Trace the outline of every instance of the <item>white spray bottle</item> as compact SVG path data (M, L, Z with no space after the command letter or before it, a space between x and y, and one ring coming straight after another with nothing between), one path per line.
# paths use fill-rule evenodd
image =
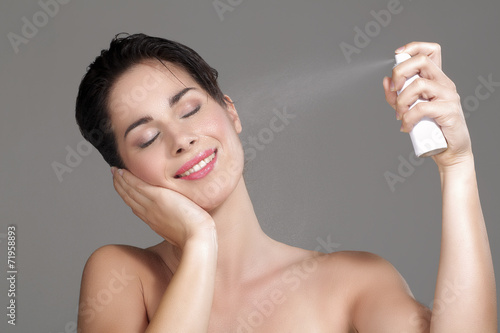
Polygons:
M414 149L416 157L426 157L438 154L446 150L447 148L447 142L440 128L433 119L424 116L413 128L409 133ZM405 53L395 54L396 64L395 66L411 58L409 54ZM417 74L406 80L406 81L402 88L397 93L398 95L410 84L416 79L421 77ZM420 98L412 104L409 109L411 109L418 103L427 101Z

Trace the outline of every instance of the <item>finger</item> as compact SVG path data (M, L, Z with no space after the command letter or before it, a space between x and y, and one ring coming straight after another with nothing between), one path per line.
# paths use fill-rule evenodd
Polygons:
M385 94L386 101L387 101L389 105L395 109L396 109L396 104L397 94L395 91L391 91L391 90L390 86L392 81L391 78L387 77L384 77L383 82L383 86Z
M158 196L159 188L148 183L137 177L133 174L127 170L122 170L122 177L125 182L129 187L133 189L144 198L144 205L154 200Z
M439 67L430 60L427 56L421 54L413 57L393 68L392 77L392 81L394 85L393 89L397 91L403 88L406 80L417 74L421 77L430 80L435 81L442 85L449 87L451 89L455 89L455 85L443 72Z
M145 215L142 213L138 211L134 210L131 211L136 215L136 216L147 224L151 227L149 219L147 219L146 215Z
M119 175L116 174L116 169L113 173L113 185L116 191L125 202L133 200L128 196L121 183L124 180L121 180Z
M437 82L422 78L418 78L409 85L405 90L401 92L396 101L396 114L400 117L405 113L409 111L410 108L419 98L427 101L446 100L457 102L459 97L456 91L452 90L445 86L443 86Z
M125 190L120 182L119 176L114 176L116 177L113 181L116 192L118 193L127 206L129 206L136 215L140 211L144 213L146 210L140 205L132 198L129 195Z
M456 128L460 122L461 123L465 124L465 119L460 108L455 102L447 101L436 101L432 102L420 103L416 105L408 112L402 116L402 126L401 128L403 132L410 132L417 123L425 116L435 120L437 124L441 127L444 134L449 129Z
M140 213L144 214L146 210L149 200L142 195L129 185L126 182L121 175L116 171L113 177L113 181L115 189L127 205L134 211L140 212Z
M418 42L414 41L405 45L397 50L396 49L396 53L409 53L412 57L417 55L422 54L428 57L440 68L442 67L441 52L441 46L436 43L422 42Z
M150 205L156 193L156 187L153 186L146 183L128 171L126 170L119 170L119 179L123 188L128 194L131 197L140 204L144 206Z

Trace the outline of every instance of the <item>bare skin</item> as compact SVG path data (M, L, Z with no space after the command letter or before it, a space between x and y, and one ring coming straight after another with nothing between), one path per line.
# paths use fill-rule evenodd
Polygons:
M496 332L496 295L492 261L478 194L469 136L454 84L442 73L440 49L436 43L409 43L404 51L415 57L394 69L392 79L386 77L383 83L388 103L396 109L397 118L402 119L403 131L408 131L424 115L434 118L443 130L450 148L433 158L440 172L443 197L443 223L442 244L435 299L443 305L432 312L415 301L405 281L391 264L374 254L348 251L325 254L285 245L269 238L261 229L242 176L243 152L238 136L242 125L232 102L222 106L209 97L185 71L169 64L176 77L153 62L136 65L118 80L110 96L111 118L119 150L128 170L112 170L115 188L132 211L166 241L149 248L142 249L121 245L111 245L100 248L90 257L84 270L80 297L79 328L83 332L392 332ZM179 167L199 153L210 148L217 148L217 159L213 170L205 178L189 180L174 177ZM122 96L128 96L142 84L148 97L120 103ZM416 72L424 78L416 81L398 97L395 92ZM145 116L150 120L125 133L130 124ZM187 87L191 88L175 104L169 99ZM407 109L420 96L431 101Z

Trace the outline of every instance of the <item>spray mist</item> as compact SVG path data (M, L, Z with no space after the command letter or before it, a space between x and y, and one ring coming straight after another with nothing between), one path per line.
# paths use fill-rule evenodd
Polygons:
M426 157L438 154L447 149L447 143L443 134L440 128L433 119L424 116L414 127L409 133L414 149L416 157ZM396 65L411 58L409 54L405 53L395 54ZM421 77L417 74L406 80L406 81L401 90L397 92L398 95L410 84L416 79ZM420 98L412 104L409 109L411 109L418 103L427 101Z

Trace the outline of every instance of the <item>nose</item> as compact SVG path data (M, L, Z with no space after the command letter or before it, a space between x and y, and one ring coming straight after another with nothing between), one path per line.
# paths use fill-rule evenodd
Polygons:
M196 141L195 138L187 143L182 145L183 146L176 146L175 154L173 155L180 155L182 152L189 151L191 146L193 146Z
M176 133L171 133L169 134L173 135L172 154L173 156L177 156L185 152L190 150L198 140L196 136L196 135L180 131Z

